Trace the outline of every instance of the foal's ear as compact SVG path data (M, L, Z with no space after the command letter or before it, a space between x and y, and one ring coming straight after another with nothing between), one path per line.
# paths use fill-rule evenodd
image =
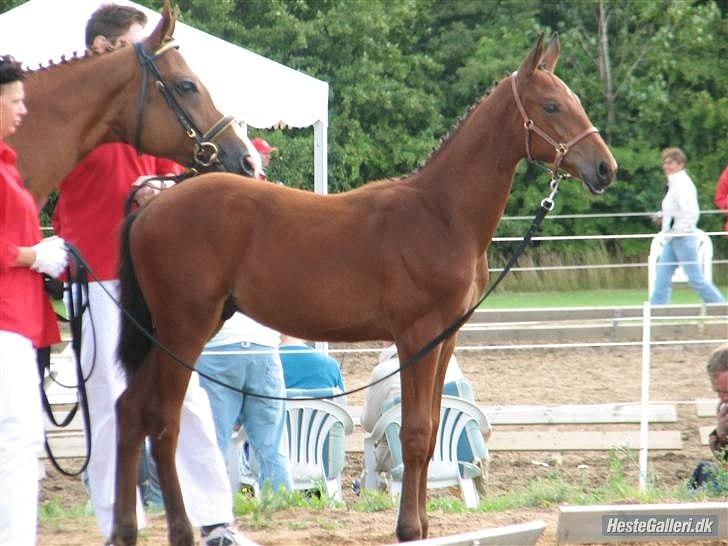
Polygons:
M518 70L518 77L526 77L534 72L541 62L544 46L543 47L544 35L543 32L539 37L533 49L522 62Z
M164 42L170 40L173 34L176 20L179 14L179 7L171 8L170 0L164 0L164 3L162 11L162 17L154 30L145 41L150 46L150 49L155 49L162 45Z
M552 36L542 59L541 66L553 73L559 57L560 51L560 47L558 33L554 33Z

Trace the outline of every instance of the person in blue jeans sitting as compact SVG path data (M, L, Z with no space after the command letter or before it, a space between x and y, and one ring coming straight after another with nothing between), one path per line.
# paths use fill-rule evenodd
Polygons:
M239 393L200 376L200 383L208 395L216 428L217 442L225 457L236 421L244 428L259 466L258 483L261 488L267 481L276 492L282 487L292 491L292 477L285 433L286 409L285 400L273 400ZM241 313L235 313L207 344L196 365L197 370L237 389L261 395L286 397L282 367L278 353L279 333L258 323Z
M662 151L663 171L667 178L667 191L661 205L661 213L655 217L661 220L661 231L666 237L666 241L657 263L655 282L650 301L652 305L661 305L670 304L672 277L678 265L683 269L691 286L705 303L721 303L726 301L715 285L705 279L698 260L697 238L694 234L699 216L699 209L695 185L686 171L686 155L680 148L668 148Z

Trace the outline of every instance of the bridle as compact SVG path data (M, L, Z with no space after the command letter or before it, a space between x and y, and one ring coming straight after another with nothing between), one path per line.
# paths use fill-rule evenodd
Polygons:
M531 132L534 132L555 148L556 153L551 170L553 177L556 177L559 168L564 158L573 146L589 135L595 133L599 133L599 130L593 126L588 127L566 143L558 143L544 131L536 125L534 121L527 114L518 93L516 82L517 71L510 76L511 83L511 87L515 101L524 123L525 135L525 146L528 160L533 163L534 161L531 153L530 142Z
M206 168L216 163L222 164L219 158L219 150L214 140L234 122L233 116L224 116L218 121L204 134L199 130L190 116L179 103L164 79L155 63L156 59L169 49L179 47L171 40L164 44L151 55L146 51L141 43L134 44L138 59L142 69L142 80L137 113L137 125L135 137L135 147L139 151L143 124L143 114L146 101L148 84L148 72L152 73L157 87L174 113L189 138L194 139L195 143L193 157L195 166Z

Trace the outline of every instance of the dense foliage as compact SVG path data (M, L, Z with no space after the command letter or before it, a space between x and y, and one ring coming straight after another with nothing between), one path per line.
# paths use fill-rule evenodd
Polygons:
M715 181L728 160L728 76L723 59L728 58L727 4L718 0L549 0L207 0L178 0L183 21L330 83L329 190L344 191L370 180L407 174L418 166L455 122L493 83L515 69L540 32L560 32L562 52L558 73L581 98L590 117L609 142L620 166L617 182L603 198L594 198L575 183L566 184L557 203L557 213L600 212L645 212L657 210L665 187L658 152L665 146L681 146L689 157L688 167L697 185L702 209L711 209ZM271 177L296 186L313 187L312 142L310 131L266 131L264 136L281 150L271 166ZM647 218L614 217L589 220L567 220L547 223L545 230L554 234L583 233L631 233L655 230ZM547 178L524 163L519 169L506 215L531 215L546 190ZM646 243L630 241L620 245L607 245L607 251L644 258ZM704 215L700 223L704 230L718 230L721 224L719 215ZM523 223L502 222L500 235L521 234ZM22 2L15 0L0 0L0 12ZM142 0L143 4L159 9L162 0Z

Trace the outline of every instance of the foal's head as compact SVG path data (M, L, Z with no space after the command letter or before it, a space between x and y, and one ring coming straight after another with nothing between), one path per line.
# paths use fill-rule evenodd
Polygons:
M199 79L190 69L172 41L177 11L172 11L167 0L164 5L162 18L154 30L137 48L137 55L142 66L141 89L138 95L143 104L134 101L126 111L135 118L130 125L137 131L131 142L150 154L172 157L181 163L200 169L225 169L231 172L244 173L244 157L248 152L232 127L232 118L225 118L215 107L208 91ZM145 83L144 71L146 71L146 90Z
M583 181L592 193L602 193L611 182L617 168L616 162L604 141L594 129L578 98L554 72L559 56L558 34L554 36L545 50L542 35L528 56L522 62L515 77L513 89L522 104L521 116L527 119L524 123L524 132L530 124L530 135L525 135L527 152L535 160L551 163Z

